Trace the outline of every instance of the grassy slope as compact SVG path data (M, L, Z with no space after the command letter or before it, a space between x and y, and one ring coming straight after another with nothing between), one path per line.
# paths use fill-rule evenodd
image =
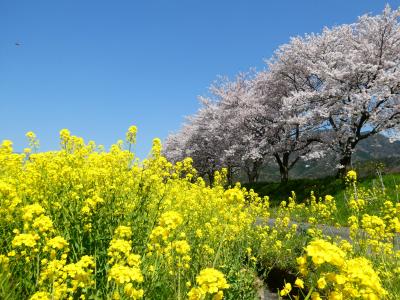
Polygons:
M244 184L245 187L253 189L262 196L268 195L270 199L271 207L277 207L281 201L286 200L291 195L291 191L296 192L296 202L302 202L309 197L312 190L317 198L322 197L328 194L334 196L337 202L338 212L337 217L340 224L345 225L350 212L346 204L346 200L345 185L342 180L331 177L326 177L319 179L297 179L289 181L287 184L283 184L275 182L261 182L253 184ZM400 185L400 173L394 173L392 174L386 174L381 177L377 176L373 177L368 177L359 179L358 184L358 189L370 189L374 187L380 190L384 187L387 199L398 203L400 199L400 190L396 189L396 185Z

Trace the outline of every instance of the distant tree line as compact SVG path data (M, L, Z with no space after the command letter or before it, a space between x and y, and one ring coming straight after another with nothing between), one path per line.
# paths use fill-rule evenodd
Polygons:
M366 15L359 17L358 22L324 29L321 33L292 38L289 43L281 46L267 62L264 70L238 74L234 80L221 79L210 87L210 96L200 97L201 107L197 113L189 117L180 130L166 138L164 154L173 162L191 156L197 170L212 182L214 171L226 166L229 176L240 170L244 170L250 182L255 182L266 159L274 159L279 167L282 182L289 180L289 172L300 159L317 159L329 152L336 154L337 160L338 176L342 175L350 168L352 154L358 142L378 133L383 132L393 138L398 138L400 118L400 9L393 10L387 5L382 14L374 16Z

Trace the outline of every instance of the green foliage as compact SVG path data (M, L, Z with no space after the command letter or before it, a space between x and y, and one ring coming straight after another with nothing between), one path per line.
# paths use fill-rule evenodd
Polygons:
M312 191L317 198L322 197L328 194L331 195L336 195L346 187L342 180L330 177L319 179L300 179L290 180L286 183L270 182L259 182L251 184L243 184L248 189L252 189L261 196L268 196L271 206L278 206L282 201L287 200L287 197L291 196L292 190L296 193L298 202L303 202L308 197L309 197Z
M331 195L336 199L337 211L336 221L340 224L346 226L347 224L347 219L351 214L350 210L347 204L351 191L346 191L346 185L343 180L332 177L314 179L299 179L291 180L287 183L269 182L259 182L251 184L244 184L245 188L252 189L261 196L268 196L272 211L290 196L292 191L295 192L298 203L302 203L309 199L311 192L314 192L314 195L317 199L326 195ZM358 181L358 189L361 191L372 191L370 197L374 197L376 201L370 201L369 205L365 211L373 214L379 204L383 201L387 199L392 199L396 202L400 202L400 173L394 173L392 174L386 174L361 178ZM382 201L377 200L381 198Z

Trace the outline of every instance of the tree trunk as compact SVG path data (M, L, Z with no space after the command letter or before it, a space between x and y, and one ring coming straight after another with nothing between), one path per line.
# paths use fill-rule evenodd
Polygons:
M287 183L289 179L289 158L290 154L288 152L284 152L281 159L278 153L274 154L274 156L279 166L280 175L281 179L281 183Z
M233 168L230 166L228 166L227 169L227 182L229 186L232 186L233 182Z
M280 171L281 183L287 183L289 179L289 171L287 167L280 167Z
M258 181L259 175L259 169L261 166L262 165L262 161L254 161L251 166L252 167L248 167L246 171L248 178L248 182L250 183L254 183Z
M339 169L337 174L337 178L344 178L349 170L351 169L351 152L345 152L340 159L340 163L341 167Z
M214 172L212 171L211 171L207 172L207 173L209 180L210 187L214 182Z
M258 178L258 174L257 169L256 171L253 167L252 169L248 170L247 174L248 178L248 181L249 183L253 183L257 182Z

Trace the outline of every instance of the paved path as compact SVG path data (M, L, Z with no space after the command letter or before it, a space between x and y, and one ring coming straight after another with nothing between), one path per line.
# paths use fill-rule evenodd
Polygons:
M337 236L344 240L351 241L350 236L350 232L349 227L336 227L328 225L322 224L317 224L316 227L321 230L323 234L328 236L335 237ZM289 225L295 224L299 227L297 228L298 232L306 232L312 225L308 223L302 222L290 221ZM396 234L394 241L394 250L400 250L400 234ZM273 226L277 220L273 218L269 218L266 225ZM256 221L256 225L261 225L266 224L262 220Z
M332 237L338 236L346 240L350 240L349 233L349 228L347 227L342 227L338 228L336 227L323 224L319 224L315 226L319 229L321 229L324 235L328 235ZM295 224L298 226L297 231L304 233L312 226L311 224L302 222L290 221L289 225ZM276 220L275 218L269 218L267 222L267 225L272 226L275 224ZM258 225L263 225L263 223L260 219L260 222L255 223Z
M258 278L258 283L260 286L260 288L258 290L258 298L261 300L278 300L279 298L278 294L276 293L272 293L269 289L268 287L261 278Z

